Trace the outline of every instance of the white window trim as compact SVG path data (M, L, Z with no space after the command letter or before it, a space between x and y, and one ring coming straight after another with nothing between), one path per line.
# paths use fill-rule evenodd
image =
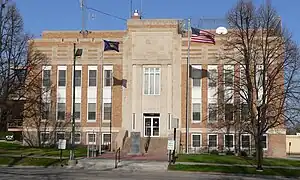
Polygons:
M82 114L82 105L81 101L82 103L81 99L77 99L79 98L75 99L75 104L80 103L80 118L78 119L75 118L75 122L81 122ZM74 108L72 103L72 108L71 109L72 113L70 114L73 114L73 108Z
M42 69L42 87L45 88L44 84L43 86L44 74L44 70L50 70L50 81L51 83L52 71L52 67L50 66L43 66Z
M57 88L66 88L67 84L67 70L67 66L58 66L57 69ZM65 78L66 80L65 86L59 86L59 71L61 70L65 70L66 72L65 74L66 76Z
M88 66L88 88L96 88L98 85L98 81L97 83L98 77L98 67L96 66ZM89 84L90 74L90 70L96 70L96 86L90 86Z
M209 149L218 149L219 142L218 141L218 134L209 134L207 136L207 143L208 141L207 145ZM215 135L216 137L216 147L209 147L209 136L214 136Z
M149 136L146 136L145 125L145 118L151 118L151 136L150 137L160 137L161 125L161 120L160 116L144 116L143 120L144 118L143 125L144 137L147 137ZM159 120L159 132L158 136L153 136L153 118L158 118Z
M228 134L223 134L223 140L224 144L223 142L224 149L228 148L227 146L226 148L225 137L226 135L233 136L233 147L229 147L229 150L234 150L235 148L235 139L234 134L230 133Z
M231 86L226 86L225 79L225 70L232 70L233 74L232 73L233 77L233 85L234 87L235 77L235 70L234 72L235 68L234 65L230 64L226 65L223 65L223 72L224 76L223 77L224 85L225 89L227 87L233 87Z
M208 100L207 107L207 122L210 123L218 123L219 114L218 111L218 103L216 102L212 102ZM210 121L209 118L209 104L216 104L217 106L216 121Z
M50 132L48 131L44 132L46 131L44 131L40 133L41 139L41 143L45 144L49 144L50 142L49 143L50 137ZM48 134L49 135L49 139L46 141L42 141L42 134Z
M143 85L143 95L148 96L159 96L161 92L161 67L150 66L148 67L143 67L143 83L142 81ZM150 94L150 85L151 87L150 81L150 77L149 75L148 90L148 94L145 94L145 69L148 68L155 68L153 69L157 68L159 69L158 72L156 72L154 69L154 94ZM155 88L156 81L155 83L155 77L156 73L160 74L159 75L159 91L156 95L155 90L156 86Z
M102 118L102 122L106 123L110 123L112 121L113 115L112 109L113 109L111 101L111 99L108 100L110 101L103 101L102 106L102 111L103 113L101 113L102 115L101 114ZM104 119L104 108L104 104L111 104L111 120Z
M87 118L87 122L96 122L97 120L97 109L98 107L96 102L90 102L88 99L87 108L86 106L87 110L87 116L86 114ZM95 120L92 120L88 119L89 109L88 104L92 104L92 103L96 105L95 110Z
M233 113L232 117L232 121L231 119L230 122L234 122L235 120L235 114L233 110L232 115ZM234 105L236 104L233 103L225 103L224 106L224 110L226 105L227 104L232 104L234 110ZM224 120L226 116L225 115L226 111L224 114Z
M57 134L64 134L64 139L66 139L65 134L65 132L63 131L56 131L55 135L55 139L56 143L60 142L57 140Z
M112 88L113 84L113 65L103 65L102 80L103 83L102 84L103 88L109 89ZM111 70L111 86L105 86L105 70Z
M192 133L191 136L191 147L194 148L199 148L199 150L202 146L202 134L200 133ZM195 135L200 135L200 147L194 147L193 144L193 136Z
M192 123L197 124L197 123L201 123L202 121L202 105L201 100L198 102L192 102L192 106L191 117ZM193 117L193 111L194 113L193 108L193 104L200 104L200 120L194 120Z
M243 149L251 149L251 136L250 134L241 134L240 143L240 148ZM250 147L243 147L242 144L243 140L242 142L242 136L249 136L249 145Z
M87 138L86 136L87 140L86 138L87 142L86 140L87 143L85 144L92 145L96 145L97 143L97 137L95 132L87 132ZM95 136L95 142L89 142L89 134L94 134Z
M264 134L263 136L266 136L266 148L263 148L264 151L268 150L268 145L269 147L268 142L268 134Z
M74 139L74 142L75 144L80 144L81 143L81 139L82 139L82 133L81 132L75 132L75 134L80 134L80 140L79 141L75 141L75 139ZM74 138L75 138L75 137Z
M109 140L111 140L110 144L112 144L112 134L110 133L102 133L101 138L101 143L103 146L104 140L104 135L105 135L109 134L111 139Z
M191 78L192 82L191 81L192 85L192 88L196 90L201 90L202 86L202 78L200 78L200 86L193 86L193 84L194 78ZM201 72L201 77L202 75L202 65L196 64L190 66L195 69L199 69Z
M68 112L66 110L67 109L66 106L66 101L64 102L57 101L56 104L56 117L55 118L57 122L62 122L66 121L68 117L67 118L67 114ZM65 119L63 120L58 120L58 104L60 103L64 103L65 104Z
M209 78L207 78L207 85L208 89L216 89L217 88L219 83L218 82L218 65L208 65L207 68L208 73L210 69L211 70L216 70L217 74L216 80L217 78L216 86L214 87L210 87L209 84Z
M83 81L82 74L83 74L82 70L82 66L80 65L76 65L75 68L75 70L80 70L81 72L81 85L80 83L81 86L77 86L74 88L80 88L81 90L82 85ZM75 74L74 67L72 67L72 77L71 75L72 81L72 88L74 83L74 78L73 77ZM73 94L73 91L72 92Z

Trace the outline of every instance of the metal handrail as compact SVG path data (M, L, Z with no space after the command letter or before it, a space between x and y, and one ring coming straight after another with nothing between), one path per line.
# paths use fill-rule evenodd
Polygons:
M120 147L116 150L115 155L115 168L119 167L118 166L119 161L120 163L120 153L121 155L120 151Z

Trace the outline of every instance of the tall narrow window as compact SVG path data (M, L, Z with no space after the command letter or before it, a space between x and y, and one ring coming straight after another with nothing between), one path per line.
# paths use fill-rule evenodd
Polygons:
M65 120L65 112L66 106L65 108L65 103L58 103L57 106L57 120Z
M234 74L233 73L233 69L225 69L224 74L225 82L225 86L228 87L232 87L233 85Z
M210 148L216 148L217 146L217 135L208 135L208 144Z
M241 120L244 121L248 120L249 118L249 108L247 104L241 104Z
M75 103L75 114L74 115L76 120L80 120L81 116L81 103Z
M210 122L216 122L217 120L217 104L215 103L209 103L208 106L208 111L209 115L208 113L209 121Z
M58 86L63 87L67 86L66 85L66 70L59 70L59 76L58 74L59 77L58 82Z
M104 120L111 120L111 115L112 111L111 113L112 109L111 103L104 103Z
M250 135L241 135L241 147L244 148L250 148Z
M197 67L190 66L190 70L191 70L190 74L191 74L190 76L192 77L193 87L200 87L201 85L201 69L199 68L195 68Z
M88 144L96 144L96 134L94 133L88 133L88 137L87 135L88 139Z
M267 147L267 135L263 135L262 138L262 147L263 149L267 149L268 145Z
M226 148L233 148L234 144L234 136L231 134L227 134L223 136L225 137L224 138L225 142L224 140L225 143L224 144Z
M49 70L43 70L43 87L50 87L50 79L51 71Z
M201 118L201 104L199 103L193 103L193 113L192 120L195 121L200 122Z
M97 71L95 70L89 70L89 86L91 87L96 86L96 77Z
M48 119L49 118L50 110L50 103L45 103L47 102L43 103L42 104L42 110L43 108L42 115L42 119Z
M160 68L144 68L144 94L147 95L159 95L160 93Z
M81 70L75 70L75 86L81 86Z
M92 121L96 120L96 103L88 103L88 120Z
M233 104L225 104L225 120L228 121L233 121L234 119L233 120L234 116L234 108Z
M199 134L192 134L192 147L201 147L201 135Z
M211 69L209 70L208 71L208 82L209 80L208 85L210 87L216 87L217 85L217 69Z
M110 87L112 84L112 70L104 70L104 86L106 87Z

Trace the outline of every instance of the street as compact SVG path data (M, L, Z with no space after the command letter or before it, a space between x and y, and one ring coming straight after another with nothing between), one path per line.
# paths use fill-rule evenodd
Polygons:
M41 180L45 179L50 180L68 180L75 179L81 180L85 179L92 180L146 180L202 180L245 180L274 179L272 180L281 179L285 179L287 178L273 177L264 178L252 177L246 177L245 175L239 176L219 174L197 173L171 172L156 172L126 171L117 169L106 171L102 171L82 169L51 168L40 168L22 167L14 168L0 167L0 180L5 180L9 179L12 180L16 179L33 180L37 179Z

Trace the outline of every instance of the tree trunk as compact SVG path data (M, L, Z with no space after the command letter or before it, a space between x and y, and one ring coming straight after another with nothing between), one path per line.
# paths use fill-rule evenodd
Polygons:
M262 171L263 169L262 167L263 155L261 143L261 139L262 139L260 135L256 141L256 154L257 166L256 170L258 171Z
M7 126L7 113L3 108L1 111L0 117L1 115L0 120L0 132L7 132L8 131Z

